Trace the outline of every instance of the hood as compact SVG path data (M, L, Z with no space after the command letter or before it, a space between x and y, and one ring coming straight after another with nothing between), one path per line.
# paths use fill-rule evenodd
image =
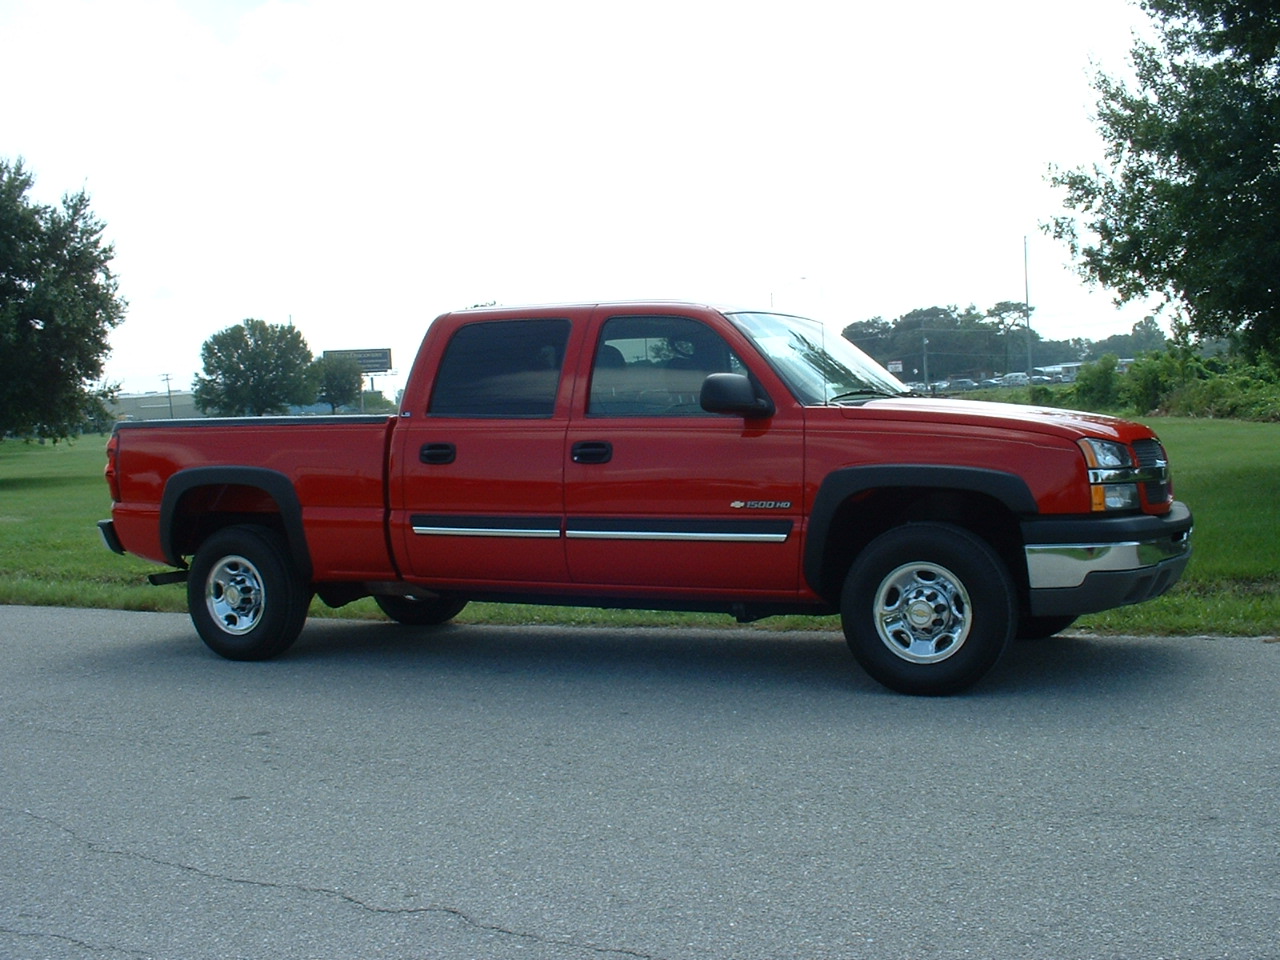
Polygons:
M908 420L916 423L933 422L1045 433L1074 440L1085 436L1126 442L1140 436L1152 436L1151 431L1141 425L1118 418L1088 412L986 401L973 401L904 396L870 401L860 406L846 408L846 416L857 417L872 413L878 418Z

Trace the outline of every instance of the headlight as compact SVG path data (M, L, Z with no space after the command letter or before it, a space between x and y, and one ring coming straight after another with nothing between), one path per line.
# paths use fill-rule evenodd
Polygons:
M1090 468L1095 469L1113 469L1133 466L1134 462L1128 447L1119 443L1089 438L1078 441Z
M1138 483L1140 476L1129 448L1124 444L1085 437L1077 442L1088 464L1092 510L1096 512L1125 511L1141 509Z

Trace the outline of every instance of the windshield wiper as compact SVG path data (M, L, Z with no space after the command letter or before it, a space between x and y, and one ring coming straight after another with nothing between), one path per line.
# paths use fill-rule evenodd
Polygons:
M879 398L888 398L901 396L904 394L869 388L863 388L857 390L849 391L832 397L827 400L828 403L855 402L860 401L864 402Z

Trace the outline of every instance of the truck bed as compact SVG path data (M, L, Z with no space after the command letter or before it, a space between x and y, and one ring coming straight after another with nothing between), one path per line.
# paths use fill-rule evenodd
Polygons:
M393 416L343 415L333 416L200 419L120 423L113 438L115 480L119 485L119 501L114 512L116 534L126 550L157 562L184 567L183 556L192 552L174 530L192 531L192 525L175 523L179 516L196 517L210 512L243 514L282 513L288 538L300 538L315 568L342 579L379 579L395 577L385 532L388 449ZM252 472L255 487L242 484Z

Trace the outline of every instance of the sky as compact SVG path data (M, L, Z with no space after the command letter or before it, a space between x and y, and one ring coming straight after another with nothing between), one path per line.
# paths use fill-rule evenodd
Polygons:
M1067 249L1040 229L1062 210L1048 171L1103 162L1091 77L1126 74L1133 35L1147 20L1130 0L1001 0L886 2L702 0L484 2L477 0L0 0L0 158L23 161L37 180L29 199L46 204L84 188L111 244L127 317L113 333L105 376L129 392L190 388L207 338L250 317L297 326L313 350L390 348L396 369L373 384L394 396L431 318L470 305L659 298L789 310L840 326L878 316L891 320L916 308L1029 300L1039 335L1053 340L1127 333L1151 306L1114 307L1109 291L1088 287L1072 270Z

